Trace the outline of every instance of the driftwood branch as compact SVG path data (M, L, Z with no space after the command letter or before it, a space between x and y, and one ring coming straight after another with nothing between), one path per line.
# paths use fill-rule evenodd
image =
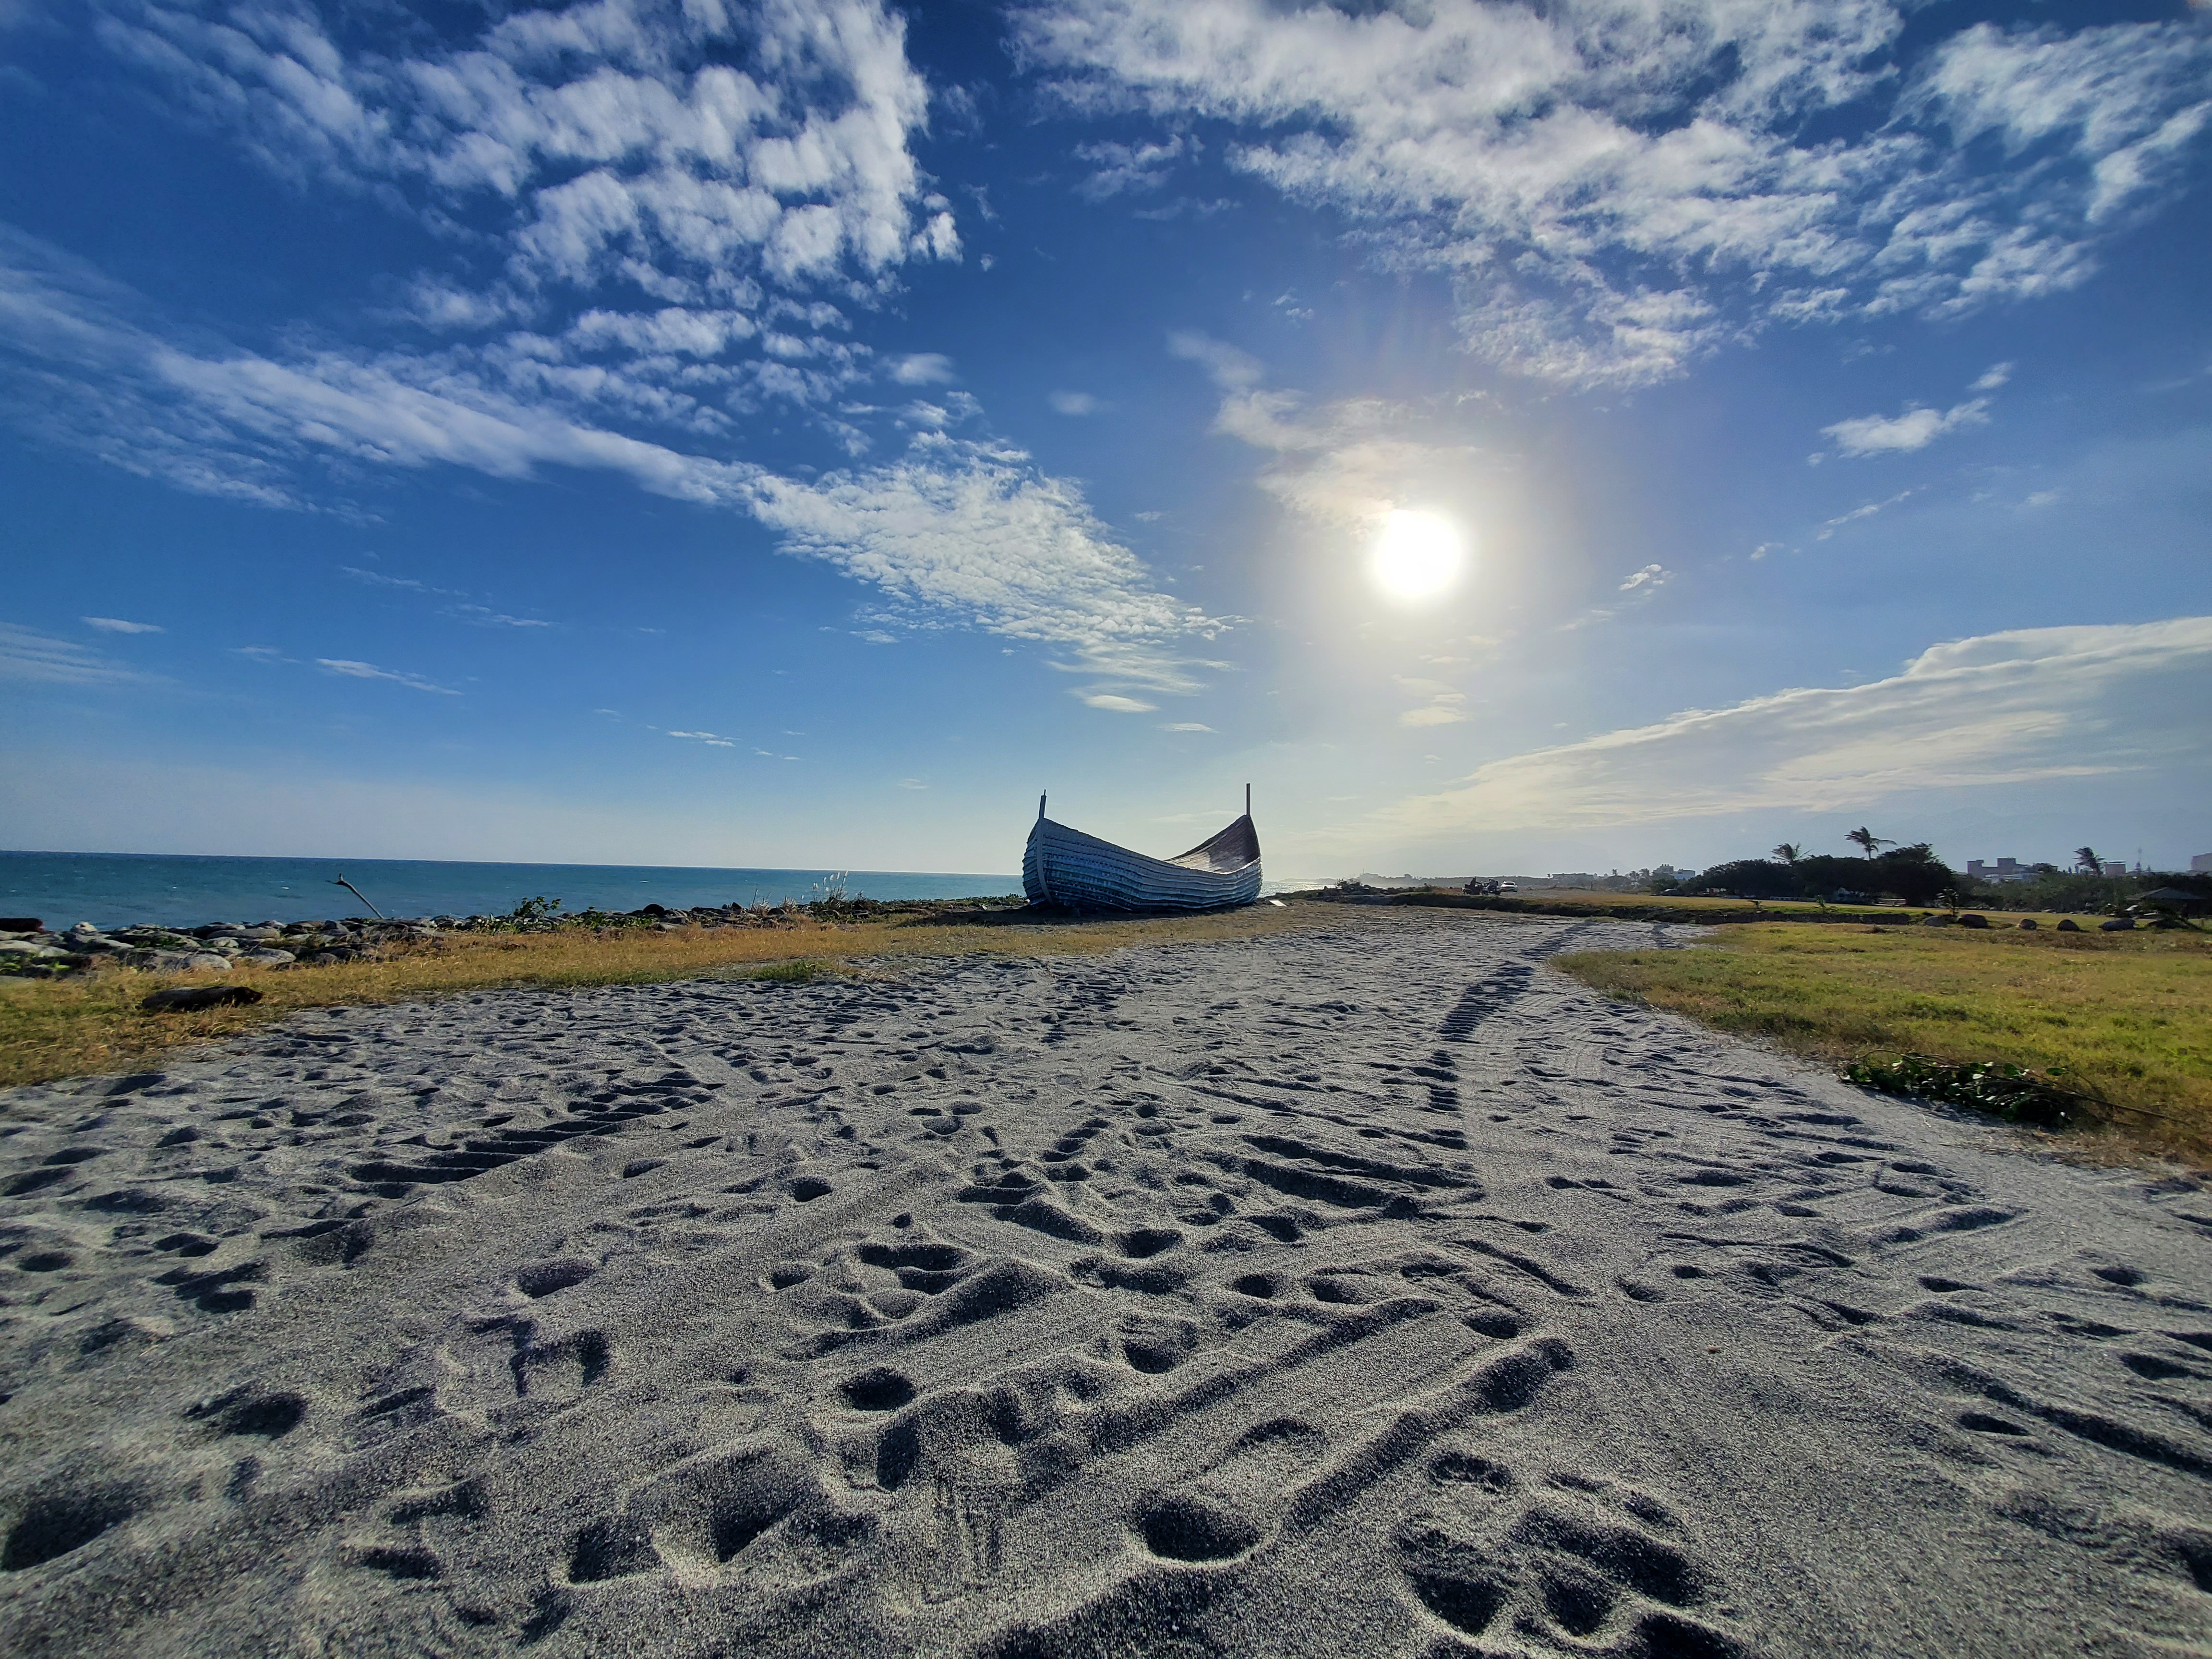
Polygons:
M385 920L383 913L346 878L341 877L334 879L332 884L340 885L350 892L371 910L372 914L380 920Z

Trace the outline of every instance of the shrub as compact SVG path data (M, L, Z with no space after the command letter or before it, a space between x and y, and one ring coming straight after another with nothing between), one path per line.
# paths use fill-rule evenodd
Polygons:
M1905 1054L1893 1062L1860 1060L1843 1069L1845 1080L1883 1092L1964 1105L2012 1121L2057 1128L2078 1127L2090 1121L2090 1098L2057 1081L2065 1074L2063 1066L2053 1066L2040 1073L2013 1064L1986 1061L1947 1064L1918 1054Z

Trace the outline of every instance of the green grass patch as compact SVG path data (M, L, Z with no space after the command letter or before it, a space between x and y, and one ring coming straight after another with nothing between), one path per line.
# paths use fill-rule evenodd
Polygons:
M1698 948L1580 953L1557 958L1557 964L1598 990L1672 1011L1833 1065L1875 1067L1862 1081L1990 1109L2022 1079L2077 1099L2075 1119L2094 1118L2149 1149L2201 1162L2212 1156L2212 936L2193 932L2061 935L2046 931L1814 927L1771 923L1732 927Z

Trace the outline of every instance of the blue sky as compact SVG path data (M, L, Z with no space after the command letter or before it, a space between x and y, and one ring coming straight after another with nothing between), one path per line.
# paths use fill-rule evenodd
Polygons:
M1965 0L1043 0L1010 4L607 0L577 5L0 1L0 845L24 848L1007 871L1042 789L1068 822L1164 854L1209 834L1253 785L1272 874L1602 868L1710 862L1796 840L1830 852L1861 822L1953 857L2063 858L2081 843L2169 866L2212 848L2212 13L2179 3L1978 5ZM1421 591L1383 580L1375 548L1394 523L1437 556Z

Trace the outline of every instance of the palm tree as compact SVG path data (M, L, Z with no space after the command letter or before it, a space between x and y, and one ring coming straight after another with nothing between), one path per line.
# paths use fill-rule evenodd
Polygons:
M2102 874L2102 862L2093 847L2085 845L2076 849L2075 856L2077 868L2093 875Z
M1794 866L1802 855L1803 850L1802 845L1785 842L1772 848L1770 856L1773 859L1788 866Z
M1875 859L1881 848L1896 846L1896 842L1874 835L1869 828L1863 826L1846 834L1844 839L1861 848L1869 860Z

